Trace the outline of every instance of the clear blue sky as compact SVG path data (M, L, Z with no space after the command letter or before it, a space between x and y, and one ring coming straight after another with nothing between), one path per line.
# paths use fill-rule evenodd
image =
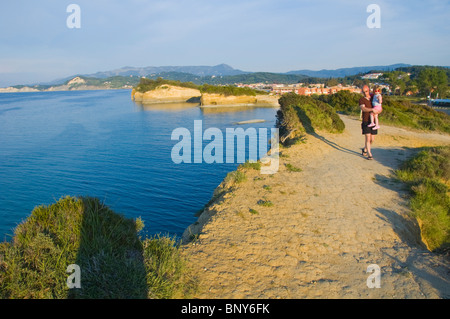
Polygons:
M115 69L125 66L202 65L228 64L235 68L248 71L284 72L301 69L333 69L346 67L405 63L423 65L450 65L450 1L442 0L270 0L130 0L126 1L112 0L68 0L13 0L0 3L0 86L48 81L76 74L84 74ZM71 2L81 7L81 29L69 29L66 24L67 14L66 9ZM378 4L381 10L381 29L369 29L365 22L370 14L365 10L369 4Z

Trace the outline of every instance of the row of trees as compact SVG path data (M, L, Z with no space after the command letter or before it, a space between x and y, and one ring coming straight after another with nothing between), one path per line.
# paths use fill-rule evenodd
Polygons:
M400 70L384 73L381 80L385 82L390 86L392 91L394 94L403 95L410 91L411 92L423 96L438 97L445 98L448 94L449 89L448 86L448 75L445 69L433 67L424 67L414 73L408 72Z
M378 72L383 73L383 76L376 80L362 79L361 74L343 77L344 78L330 78L325 81L326 86L331 86L336 85L336 82L346 85L353 85L361 87L365 84L369 84L375 82L381 82L390 86L394 95L406 95L408 91L420 96L427 96L444 98L450 96L449 84L450 72L450 68L444 67L420 66L412 66L410 67L401 67L389 72L378 71L374 70L370 73L374 73Z

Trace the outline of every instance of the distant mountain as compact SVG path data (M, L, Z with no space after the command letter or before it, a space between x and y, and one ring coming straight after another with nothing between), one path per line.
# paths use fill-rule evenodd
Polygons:
M343 68L332 70L327 70L325 69L317 71L309 70L300 70L287 72L286 74L299 74L308 76L313 77L326 78L330 78L343 77L350 76L362 73L366 73L372 71L391 71L397 68L404 67L409 67L412 65L399 63L398 64L394 64L386 66L371 66L359 67Z
M226 64L220 64L215 66L160 66L136 67L126 66L115 70L98 72L91 74L76 74L68 77L62 78L47 82L35 83L41 85L60 85L78 76L102 79L118 76L128 77L132 76L141 77L153 77L159 74L163 75L173 73L188 74L194 77L217 76L227 76L251 73L233 68Z
M128 85L132 83L138 82L140 77L144 77L155 79L159 77L172 80L178 80L184 82L193 82L200 85L204 83L215 84L248 83L294 83L303 82L310 83L328 78L342 78L372 71L391 71L396 69L407 70L412 73L420 71L423 66L415 66L400 63L384 66L371 66L344 68L333 70L302 70L290 71L285 73L253 72L243 71L232 67L226 64L221 64L214 66L162 66L134 67L128 66L109 71L99 72L92 74L79 74L45 83L37 83L27 86L50 86L63 85L77 76L84 79L90 84L101 85L98 83L112 84L116 86ZM100 80L95 83L95 79Z
M350 76L362 73L366 73L373 70L384 71L393 70L400 67L409 67L412 65L400 63L386 66L373 66L344 68L333 70L322 70L318 71L308 70L303 70L291 71L284 73L252 72L236 69L226 64L221 64L214 66L158 66L136 67L126 66L118 69L90 74L79 74L49 82L38 84L45 85L56 85L64 83L72 79L76 76L88 77L102 79L118 76L128 77L132 76L154 78L161 76L165 78L184 81L191 81L195 83L208 82L212 82L206 77L232 77L226 80L232 80L233 76L237 82L247 82L251 79L256 81L261 79L261 82L269 81L274 78L276 82L291 82L294 76L321 78L332 78ZM224 82L217 79L216 82ZM245 77L242 81L240 76ZM250 75L255 73L255 77ZM268 73L271 76L267 77Z
M146 76L154 74L164 73L168 72L187 73L192 74L198 76L222 76L235 75L249 73L247 72L232 68L232 67L226 64L221 64L214 66L161 66L157 67L153 66L143 67L129 67L129 66L114 70L111 71L99 72L92 74L84 75L97 78L103 78L115 76Z
M291 83L297 83L301 81L306 81L315 79L303 75L291 74L286 74L263 72L257 72L234 75L216 76L200 76L187 73L175 72L161 72L163 73L158 73L147 75L147 78L152 79L156 79L159 77L169 80L174 80L184 82L192 82L198 85L206 84L219 85L225 85L237 83L251 84L252 83L282 83L286 84Z

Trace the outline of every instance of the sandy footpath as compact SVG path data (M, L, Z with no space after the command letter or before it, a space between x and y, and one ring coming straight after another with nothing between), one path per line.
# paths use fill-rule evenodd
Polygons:
M215 202L199 219L200 234L196 240L183 246L183 251L198 274L201 289L196 298L450 298L450 269L448 259L428 252L420 240L420 232L416 223L407 217L408 211L406 193L402 184L394 181L390 175L400 162L414 154L414 147L450 144L450 135L418 132L382 125L372 152L375 160L369 161L361 156L362 138L359 119L342 116L346 126L344 134L319 133L307 136L306 143L281 150L280 169L275 175L265 175L251 169L246 172L247 180ZM380 288L368 288L367 279L371 274L366 270L371 263L380 267ZM293 173L284 166L288 163L303 170ZM272 201L273 206L267 207L256 204L260 200ZM252 208L258 213L250 213Z

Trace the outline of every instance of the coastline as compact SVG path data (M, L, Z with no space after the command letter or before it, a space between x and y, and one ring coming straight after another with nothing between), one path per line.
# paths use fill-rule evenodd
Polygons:
M238 184L227 184L225 180L215 189L213 197L195 223L189 226L184 233L183 253L197 273L203 288L196 297L201 298L411 298L444 298L450 295L446 262L439 256L427 251L420 239L420 231L416 222L409 218L403 188L389 178L392 170L414 153L414 148L425 146L450 145L450 135L438 133L427 133L384 125L375 142L374 161L368 161L361 157L360 147L363 143L359 120L353 117L341 116L347 126L343 134L322 133L307 136L307 143L281 149L280 171L273 175L263 175L251 168L243 169L247 180ZM383 289L368 289L366 268L371 264L378 264L383 271ZM291 171L286 164L301 168L299 172ZM260 205L261 201L270 202L272 205Z
M81 86L83 87L71 88L57 88L41 90L30 88L32 87L23 88L19 89L15 88L9 89L11 88L0 88L0 93L29 93L42 92L71 91L83 91L104 90L129 90L133 89L131 87L121 88L110 88L106 87L90 86Z

